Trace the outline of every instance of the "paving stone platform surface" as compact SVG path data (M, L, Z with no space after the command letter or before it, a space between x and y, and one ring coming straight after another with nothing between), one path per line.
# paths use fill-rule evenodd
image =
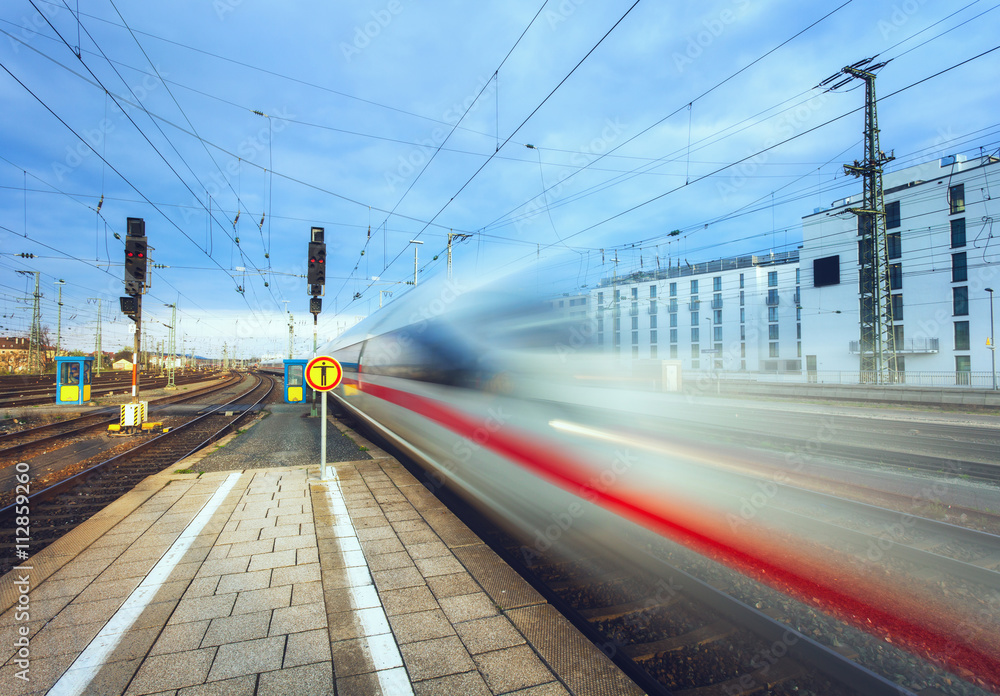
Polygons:
M330 420L372 458L336 463L336 478L324 481L316 466L259 467L260 450L255 448L252 467L184 475L167 471L153 477L0 580L0 694L214 694L461 695L514 694L529 696L641 694L640 690L393 458L335 421Z

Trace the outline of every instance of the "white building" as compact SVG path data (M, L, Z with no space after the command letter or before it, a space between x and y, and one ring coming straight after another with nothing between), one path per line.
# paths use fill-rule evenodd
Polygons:
M990 295L985 288L1000 288L1000 224L994 230L994 218L1000 211L1000 167L995 156L969 160L959 155L885 174L883 180L895 338L899 371L948 374L950 383L969 384L976 372L978 386L990 386L991 354L986 342L990 334ZM859 205L863 196L859 193L803 218L801 315L805 366L808 372L859 371L858 348L860 331L858 217L845 209Z
M596 342L599 347L624 359L676 359L681 361L683 369L782 372L802 371L801 328L798 308L798 251L764 256L743 256L604 279L599 286L591 291L588 306L596 323Z

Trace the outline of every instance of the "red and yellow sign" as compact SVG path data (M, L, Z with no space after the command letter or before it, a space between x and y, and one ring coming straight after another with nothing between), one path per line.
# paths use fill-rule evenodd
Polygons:
M334 389L341 381L343 374L342 366L337 360L329 356L316 356L306 365L305 374L305 380L310 387L317 391L328 391Z

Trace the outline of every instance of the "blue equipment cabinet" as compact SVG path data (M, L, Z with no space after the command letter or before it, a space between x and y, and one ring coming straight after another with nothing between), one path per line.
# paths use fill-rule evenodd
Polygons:
M304 403L306 395L306 388L304 376L305 368L308 362L307 360L291 359L284 360L284 399L285 403Z
M56 404L82 404L90 400L91 392L91 370L94 358L90 357L56 357Z

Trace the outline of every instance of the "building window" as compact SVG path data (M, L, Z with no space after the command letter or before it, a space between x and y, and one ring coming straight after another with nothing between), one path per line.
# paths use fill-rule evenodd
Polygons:
M745 287L745 283L744 274L740 272L739 277L739 288L742 289Z
M797 322L796 327L796 336L797 340L801 340L802 336L801 335L801 324Z
M597 321L597 331L599 332L603 332L604 330L604 322L603 318L598 318Z
M637 330L638 328L638 318L637 316L633 316L632 318L631 316L631 329L633 330Z
M741 343L741 358L745 358L746 356L746 345L745 343ZM745 368L745 363L743 368L744 370Z
M971 360L970 356L955 356L956 374L956 384L963 385L967 385L971 384Z
M674 327L678 326L678 316L676 313L672 313L671 315L670 313L670 327Z
M636 330L631 332L631 342L633 346L638 344L638 331Z
M700 331L699 327L692 327L690 331L691 341L693 343L698 343L700 339Z
M887 236L887 248L889 259L896 259L901 258L901 233L897 232L895 233L889 233Z
M768 321L773 322L778 322L778 308L773 306L768 308Z
M739 303L742 308L745 304L745 291L741 290L739 296Z
M656 298L657 296L657 289L656 285L650 285L649 288L649 297L652 298Z
M614 327L613 329L615 333L619 333L621 328L620 323L620 319L619 317L615 317L614 322Z
M718 309L713 311L713 323L716 325L722 325L722 310Z
M777 287L778 284L777 271L769 271L768 274L768 287Z
M891 295L891 305L892 317L894 322L899 322L903 320L903 294Z
M657 342L657 338L658 338L656 330L650 330L650 343L652 344L656 344Z
M779 344L776 342L770 342L769 345L769 357L775 358L779 356Z
M949 187L948 196L950 214L957 214L965 211L964 189L964 184L959 184Z
M898 290L902 289L902 271L901 264L897 263L898 264L890 264L889 270L890 290Z
M677 293L677 283L672 281L669 285L669 293L670 297L676 297Z
M714 341L718 342L722 342L722 327L717 325L714 329Z
M740 308L740 324L745 323L745 308Z
M700 348L697 344L691 345L691 357L693 361L697 361L700 356Z
M597 301L599 308L603 309L604 297L604 293L602 292L598 292L597 295Z
M695 311L691 313L691 326L698 326L700 323L699 316L699 312Z
M713 277L713 292L721 292L722 288L722 280L721 276Z
M670 329L670 333L669 335L671 344L672 343L677 343L678 339L678 330L676 329Z
M639 312L638 307L638 302L632 301L630 309L630 316L637 317Z
M656 328L657 328L658 324L658 316L654 314L650 316L649 324L651 329Z
M770 324L768 327L769 340L774 341L779 340L779 326L776 324Z
M796 319L797 321L801 321L801 317L802 307L797 305L796 310Z
M651 319L655 319L655 316L658 311L657 299L650 299L649 304L649 312Z
M690 282L690 294L695 295L699 293L698 286L698 280L693 278Z
M672 344L670 347L670 358L673 359L677 359L678 357L678 348L676 344Z
M767 299L767 304L770 306L776 306L779 302L778 290L773 288L768 290Z
M893 324L893 338L896 349L900 350L903 345L904 341L904 326L900 324Z
M953 314L956 316L964 316L968 315L968 286L957 286L952 288L953 292Z
M742 341L746 339L745 325L741 325L740 328L740 340Z
M658 357L658 353L657 346L655 345L651 345L650 350L650 358L655 359Z
M889 229L900 227L901 223L900 212L900 201L894 201L886 204L885 206L886 224L886 228Z
M954 323L955 350L970 350L969 321L958 321Z
M967 257L966 252L961 252L959 253L952 254L952 282L960 282L967 281L968 277L967 272Z
M637 287L633 287L629 290L631 290L631 295L632 299L637 299L638 297L638 289Z
M966 218L957 218L950 221L951 235L951 248L957 248L962 247L966 245Z
M633 345L632 350L632 355L633 359L638 358L638 347L637 345Z

